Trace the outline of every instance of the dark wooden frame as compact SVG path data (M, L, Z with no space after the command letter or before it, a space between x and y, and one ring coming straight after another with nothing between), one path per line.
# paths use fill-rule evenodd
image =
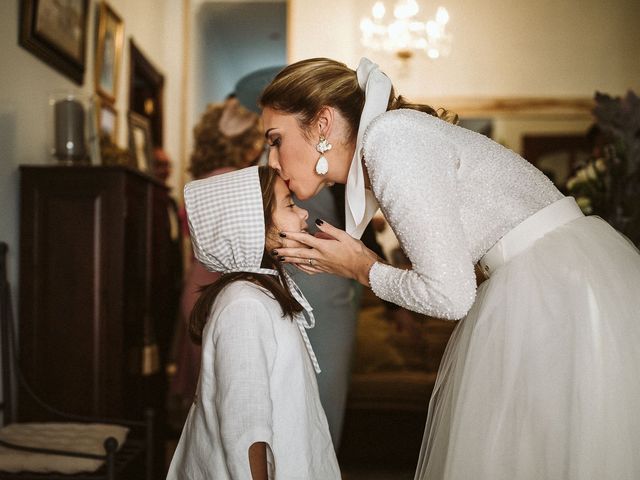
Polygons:
M36 56L47 64L79 85L83 84L84 75L86 64L86 44L89 0L82 0L82 17L81 24L82 30L80 59L73 58L58 45L36 31L36 21L40 0L20 0L20 24L18 41L21 46Z
M121 17L116 13L114 9L103 0L97 5L96 22L96 37L94 70L94 81L95 91L103 98L112 103L116 101L119 83L120 69L124 43L124 23ZM108 91L102 88L101 81L101 76L103 68L104 46L107 24L109 18L115 21L117 25L114 39L115 47L113 62L113 87L112 91Z
M156 68L142 51L136 44L134 40L130 38L129 45L129 56L130 60L129 77L129 110L145 116L150 119L150 123L153 143L154 147L161 147L163 144L163 132L164 104L163 100L164 80L163 74ZM155 110L152 115L145 111L136 95L139 86L137 82L141 82L150 90L154 92L153 97L155 105Z

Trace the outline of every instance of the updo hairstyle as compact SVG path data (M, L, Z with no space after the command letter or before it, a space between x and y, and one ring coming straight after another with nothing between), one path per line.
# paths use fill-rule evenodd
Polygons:
M349 125L348 140L353 141L357 135L361 113L364 107L365 95L358 85L357 74L343 63L326 58L313 58L294 63L284 68L265 89L260 98L259 103L262 108L268 107L278 111L296 115L300 126L303 131L310 133L312 125L321 109L326 106L337 108ZM402 108L418 110L452 123L457 123L457 116L443 109L436 110L429 105L412 103L401 96L396 96L392 86L388 103L387 110L393 110Z

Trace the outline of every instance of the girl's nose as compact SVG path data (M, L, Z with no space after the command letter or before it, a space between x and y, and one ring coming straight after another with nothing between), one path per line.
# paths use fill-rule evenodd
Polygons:
M307 210L306 210L302 208L298 207L300 211L300 215L303 220L305 221L307 220L309 215Z

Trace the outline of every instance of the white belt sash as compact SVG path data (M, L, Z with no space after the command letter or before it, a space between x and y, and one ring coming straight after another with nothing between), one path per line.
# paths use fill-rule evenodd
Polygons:
M489 277L500 267L527 249L536 241L548 233L559 227L584 216L573 197L566 197L551 204L532 215L511 230L501 239L480 259L479 264L484 274Z

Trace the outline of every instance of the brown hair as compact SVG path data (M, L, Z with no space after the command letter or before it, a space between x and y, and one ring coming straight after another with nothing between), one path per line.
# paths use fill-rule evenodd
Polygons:
M194 179L202 178L217 168L228 167L241 168L247 166L255 159L246 157L253 151L257 152L256 159L260 154L264 142L264 138L258 115L251 112L255 118L251 125L247 129L236 135L228 136L221 131L220 124L223 115L228 105L226 103L209 104L193 131L194 141L189 170Z
M296 313L302 311L302 307L293 296L286 282L282 265L268 253L265 248L261 264L261 268L271 268L277 270L279 276L245 272L236 272L224 274L216 281L202 288L201 293L191 312L189 320L189 332L192 339L195 343L200 344L202 340L202 331L209 317L212 305L220 292L228 285L234 281L245 280L256 284L268 290L276 301L280 304L284 316L292 317ZM275 232L275 227L273 221L273 215L276 205L274 188L277 175L275 171L266 166L259 166L258 171L262 193L265 224L265 237Z
M297 116L299 124L304 131L308 131L322 107L329 106L336 108L345 118L349 126L348 139L353 140L357 134L361 114L365 100L365 95L358 85L357 74L343 63L326 58L312 58L292 64L284 68L265 89L260 98L259 103L262 108L268 107ZM457 116L443 109L436 110L429 105L412 103L401 96L396 97L393 87L389 99L387 110L406 108L418 110L453 123L457 123Z

